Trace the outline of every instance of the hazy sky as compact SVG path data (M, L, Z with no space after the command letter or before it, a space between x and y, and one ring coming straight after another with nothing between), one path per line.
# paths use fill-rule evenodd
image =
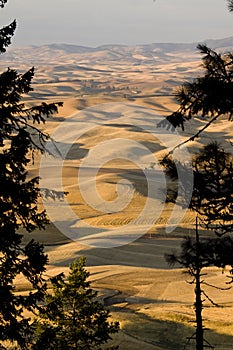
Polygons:
M0 25L6 25L12 19L17 18L18 26L14 41L17 46L33 44L37 45L49 43L71 43L80 45L93 46L112 43L119 44L134 44L160 42L185 42L202 41L206 39L223 38L233 35L233 15L228 12L225 0L99 0L9 0L5 9L0 11Z

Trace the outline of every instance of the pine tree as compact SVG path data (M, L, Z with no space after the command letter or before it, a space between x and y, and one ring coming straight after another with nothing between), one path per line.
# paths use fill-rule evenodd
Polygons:
M171 266L177 263L186 269L188 273L192 278L190 283L194 284L195 298L194 306L196 318L196 329L195 334L188 338L188 342L195 338L196 350L203 350L205 346L211 347L209 343L204 339L204 328L202 315L203 303L203 297L216 305L208 295L204 291L203 285L209 285L206 281L207 271L203 272L203 269L210 266L216 266L223 269L228 265L231 266L231 276L233 272L233 239L225 234L233 231L233 205L232 201L233 189L233 156L227 152L217 143L213 142L203 147L198 153L193 156L192 165L194 176L194 187L190 203L186 203L200 218L205 227L212 230L220 237L208 239L200 239L199 235L197 221L195 239L191 237L186 237L181 246L181 253L177 254L167 254L166 259ZM176 165L171 156L163 158L162 163L168 176L174 180L178 180ZM169 193L169 201L176 202L177 191L173 189ZM179 172L183 172L183 177L187 172L186 166L179 163ZM183 192L183 199L187 198L187 194Z
M27 166L31 159L32 151L36 149L44 151L44 143L49 136L40 131L35 124L45 123L45 119L57 111L59 104L43 104L33 107L27 107L22 101L23 95L32 92L31 84L34 73L34 67L23 74L9 68L0 75L0 301L0 341L15 343L18 349L29 349L34 337L35 328L31 318L25 316L25 311L34 312L38 309L38 303L44 299L46 289L46 285L43 275L48 260L43 250L43 246L32 240L25 246L21 243L23 236L18 232L22 228L31 233L36 228L43 229L47 223L45 211L39 211L37 202L39 198L38 177L32 179L28 178ZM4 53L6 48L10 43L17 23L14 21L9 25L0 29L0 52ZM19 275L23 275L28 283L31 292L24 296L16 293L15 280ZM1 0L0 4L3 8L8 0Z
M202 269L209 266L215 266L223 268L227 265L231 266L231 276L233 272L233 239L225 234L233 231L233 206L232 202L233 190L232 186L233 180L233 158L218 143L211 143L203 148L192 160L192 165L194 173L194 188L191 197L191 202L187 203L186 198L190 198L190 193L183 193L183 198L179 204L188 206L194 211L199 214L206 227L215 231L220 237L207 240L200 240L196 221L196 238L186 237L181 246L181 252L177 254L169 254L165 257L170 265L177 263L186 269L192 279L190 283L195 285L195 301L194 305L196 317L196 330L194 335L188 338L188 342L194 338L196 342L196 349L213 348L209 343L204 341L204 329L202 315L203 302L202 295L214 304L203 289L202 285L207 284L203 276ZM197 46L203 57L202 61L204 70L203 75L185 83L178 90L175 95L179 105L178 109L157 125L172 128L181 127L184 131L185 123L192 118L199 116L206 120L206 124L189 138L175 147L161 161L168 176L177 182L178 166L180 174L186 175L187 167L179 161L174 162L172 155L176 149L200 136L210 125L223 116L228 116L229 121L233 121L233 97L232 93L233 83L233 53L220 54L203 44ZM177 186L169 189L167 199L172 202L177 201ZM233 12L233 0L227 0L229 12Z
M34 349L46 348L48 350L60 350L64 349L69 350L88 350L101 349L101 345L107 343L111 338L111 334L118 332L119 326L117 322L108 322L109 315L109 311L105 309L103 304L97 300L97 292L90 288L90 282L87 280L90 274L85 268L85 258L84 257L74 261L70 266L70 270L67 281L63 273L57 276L51 280L52 284L53 293L47 297L47 302L41 313L41 316L44 323L40 330L40 340ZM117 347L111 347L111 349L117 349Z

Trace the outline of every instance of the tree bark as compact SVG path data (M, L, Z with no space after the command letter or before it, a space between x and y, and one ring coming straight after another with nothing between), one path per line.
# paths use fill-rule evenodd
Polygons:
M204 348L204 334L202 316L202 308L203 310L202 300L201 296L202 296L201 286L200 275L201 270L200 263L199 239L198 226L198 218L196 218L196 264L195 285L195 305L196 325L196 350L203 350Z

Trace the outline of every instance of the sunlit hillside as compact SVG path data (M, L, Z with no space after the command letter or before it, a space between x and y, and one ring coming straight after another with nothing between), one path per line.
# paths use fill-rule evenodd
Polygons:
M30 176L40 175L43 200L52 222L45 231L25 235L25 240L34 237L45 245L49 258L48 276L52 276L62 271L67 272L70 261L85 254L93 283L114 318L120 321L121 331L114 341L122 350L139 349L152 350L173 349L183 349L187 337L193 335L193 286L186 283L187 276L179 269L169 269L163 255L178 249L183 236L194 233L195 215L165 202L167 182L158 161L167 151L190 136L206 123L202 117L187 124L185 130L176 134L170 130L159 129L157 123L177 107L173 94L180 84L202 74L201 59L195 44L156 44L136 46L107 45L96 48L90 48L64 44L10 49L0 60L1 70L9 66L22 72L34 65L36 70L33 86L34 90L26 100L29 105L44 101L63 101L64 105L56 118L50 119L41 127L57 140L57 158L61 152L64 160L60 163L56 157L44 156L41 163L41 156L37 155L29 170ZM233 300L232 291L221 292L208 287L210 296L222 307L214 308L207 300L204 312L207 339L218 349L229 350L233 348ZM222 120L211 126L198 140L189 144L185 152L186 159L202 145L211 140L218 140L230 150L233 139L232 123L227 120ZM216 269L208 269L208 283L225 286L225 275ZM226 52L233 47L233 38L207 42L212 47ZM18 289L28 289L23 280L18 279ZM201 235L210 235L202 229ZM68 192L65 196L57 196L63 192Z

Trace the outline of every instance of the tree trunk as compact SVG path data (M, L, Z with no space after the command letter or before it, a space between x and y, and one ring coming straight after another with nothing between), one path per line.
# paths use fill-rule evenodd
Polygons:
M204 348L204 333L202 319L202 310L203 308L201 296L202 296L201 286L200 277L201 268L200 265L199 241L198 224L198 218L196 218L196 262L195 289L195 294L196 300L195 298L195 303L196 325L196 350L203 350Z

